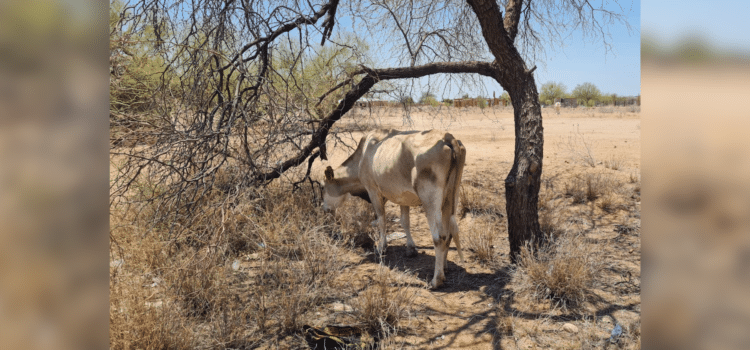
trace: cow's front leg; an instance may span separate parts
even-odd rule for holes
[[[375,212],[377,217],[377,224],[379,236],[378,241],[376,244],[376,251],[380,260],[383,258],[387,247],[386,232],[385,204],[385,198],[375,195],[369,193],[373,206]]]
[[[410,233],[410,206],[401,206],[401,215],[400,219],[401,225],[404,230],[407,241],[406,247],[407,249],[405,255],[408,257],[413,257],[418,254],[415,243]]]

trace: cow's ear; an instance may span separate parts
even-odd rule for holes
[[[331,166],[328,166],[325,170],[325,179],[328,181],[330,181],[334,179],[334,172]]]

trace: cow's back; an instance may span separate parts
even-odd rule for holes
[[[451,149],[444,140],[448,134],[443,131],[432,130],[423,132],[415,131],[400,132],[392,131],[371,133],[365,140],[366,144],[363,153],[363,158],[360,164],[360,180],[369,189],[376,189],[382,196],[395,203],[401,205],[415,206],[421,204],[415,189],[415,185],[420,179],[442,184],[446,181],[451,159]]]

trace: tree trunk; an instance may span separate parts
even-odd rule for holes
[[[527,242],[540,243],[544,240],[538,221],[538,196],[541,180],[543,149],[543,131],[541,113],[536,86],[532,73],[535,69],[527,70],[524,61],[514,44],[522,1],[518,0],[508,0],[506,7],[507,16],[503,18],[497,3],[493,0],[467,0],[479,20],[483,36],[495,59],[496,72],[494,78],[509,93],[514,110],[515,138],[514,164],[505,181],[506,197],[506,206],[511,263],[516,263],[518,253]]]
[[[506,206],[511,263],[515,263],[522,247],[528,242],[538,245],[544,241],[544,237],[540,229],[538,218],[538,196],[540,188],[542,167],[543,149],[543,130],[540,106],[538,102],[538,96],[533,78],[529,77],[526,81],[521,82],[516,86],[508,89],[514,109],[515,141],[514,164],[505,180],[506,200]]]

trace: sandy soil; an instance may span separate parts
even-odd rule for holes
[[[633,209],[611,213],[595,212],[593,205],[570,206],[571,212],[589,213],[590,223],[580,224],[587,239],[599,245],[609,267],[603,288],[596,291],[602,302],[575,313],[564,312],[525,301],[506,299],[512,274],[509,268],[507,231],[498,232],[494,243],[496,255],[493,264],[481,263],[467,250],[465,262],[460,262],[454,249],[449,254],[445,285],[437,291],[430,291],[423,286],[432,276],[434,261],[433,247],[424,215],[419,208],[411,208],[412,233],[420,253],[417,258],[404,258],[405,239],[390,241],[385,263],[391,269],[405,272],[413,278],[414,305],[412,314],[402,325],[403,331],[394,339],[398,348],[462,349],[519,348],[577,348],[603,345],[615,323],[632,333],[640,331],[640,236],[623,242],[614,229],[614,225],[635,218],[640,226],[640,197],[632,200]],[[543,109],[544,145],[543,179],[561,180],[574,174],[594,171],[625,179],[636,175],[640,187],[640,111],[628,107],[587,109],[563,109],[558,116],[551,107]],[[339,124],[343,127],[357,123],[404,130],[446,129],[462,141],[467,150],[467,159],[462,183],[482,183],[504,202],[503,181],[513,163],[514,127],[511,108],[506,108],[456,111],[452,109],[437,111],[433,109],[412,110],[407,118],[402,111],[375,111],[371,115],[357,110]],[[329,160],[313,168],[322,177],[322,168],[327,165],[338,166],[351,152],[344,147],[330,143]],[[353,279],[373,273],[378,265],[372,256],[366,256],[351,272]],[[348,320],[343,313],[323,311],[317,325],[344,323]],[[390,203],[387,210],[389,220],[388,233],[402,230],[398,222],[398,208]],[[590,149],[590,153],[596,161],[595,167],[587,166],[574,154],[586,149],[582,139]],[[504,314],[510,315],[512,333],[503,336],[498,333]],[[637,290],[623,291],[612,287],[625,280],[636,281]],[[472,218],[470,214],[458,223],[463,238]],[[563,325],[570,322],[579,329],[575,332],[563,331]],[[617,171],[604,166],[615,160],[619,165]],[[553,203],[564,204],[564,198]]]

